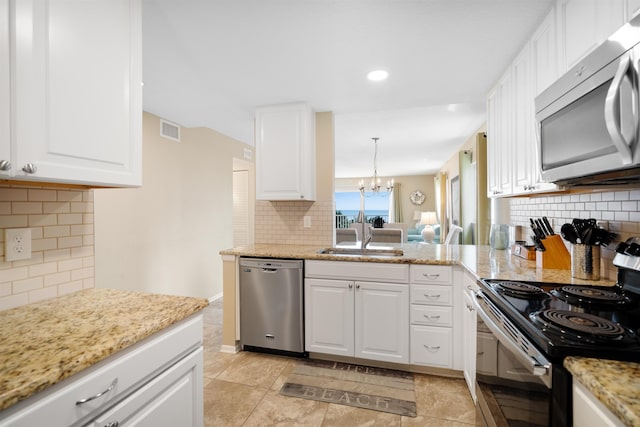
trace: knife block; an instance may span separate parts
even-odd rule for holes
[[[549,269],[556,269],[571,270],[571,256],[562,239],[559,235],[551,235],[541,240],[545,248],[545,251],[536,251],[536,265],[538,268]]]

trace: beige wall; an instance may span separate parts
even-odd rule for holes
[[[334,203],[333,190],[334,162],[334,133],[333,114],[330,112],[316,113],[316,201],[284,201],[280,202],[264,201],[256,201],[256,228],[255,239],[256,243],[279,244],[298,244],[302,243],[322,246],[331,245],[333,240]],[[303,221],[304,216],[309,216],[311,220],[311,227],[305,229]]]
[[[0,310],[11,308],[81,290],[94,287],[94,265],[93,190],[47,187],[2,185],[0,192]],[[32,257],[27,260],[6,262],[4,258],[4,232],[5,228],[31,228],[32,236]]]
[[[95,190],[96,287],[104,287],[210,298],[222,294],[222,264],[219,251],[233,246],[232,233],[232,180],[233,158],[243,158],[243,149],[250,147],[217,132],[206,128],[182,128],[180,144],[159,136],[159,118],[145,112],[143,122],[143,187],[133,189],[113,189]]]

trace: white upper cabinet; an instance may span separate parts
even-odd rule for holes
[[[315,125],[314,114],[306,104],[296,103],[259,108],[256,112],[256,185],[257,199],[274,201],[283,200],[315,200],[316,194],[315,141]]]
[[[625,0],[558,0],[557,7],[558,24],[559,60],[561,67],[561,74],[577,65],[582,58],[610,36],[626,22],[625,5]]]
[[[8,175],[9,171],[2,170],[11,166],[6,163],[10,161],[10,141],[11,135],[10,131],[11,111],[10,65],[9,8],[8,0],[0,0],[0,177],[4,177]]]
[[[107,186],[141,186],[142,115],[141,48],[141,0],[69,0],[62,2],[34,0],[15,0],[11,12],[12,32],[10,36],[12,59],[12,101],[11,116],[12,132],[11,147],[11,179]]]
[[[533,70],[534,98],[547,88],[560,76],[558,64],[556,25],[556,10],[554,7],[545,18],[532,37],[530,42],[531,46]]]
[[[511,73],[508,69],[488,97],[487,108],[489,117],[487,125],[488,177],[487,183],[489,196],[497,196],[510,195],[512,190],[511,169],[511,155],[512,151],[510,145],[513,139],[511,132],[513,123],[510,93],[511,93]]]

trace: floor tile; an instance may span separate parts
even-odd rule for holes
[[[258,404],[266,394],[267,390],[241,384],[228,382],[217,380],[213,380],[204,388],[204,412],[205,426],[209,427],[220,426],[230,427],[237,426],[242,426]]]
[[[401,426],[401,417],[398,415],[376,411],[348,406],[334,404],[330,404],[322,424],[323,427],[338,426],[342,427],[351,426],[386,427]]]
[[[327,410],[328,404],[311,400],[294,398],[282,396],[276,391],[270,390],[257,406],[245,423],[243,427],[264,426],[320,426]]]

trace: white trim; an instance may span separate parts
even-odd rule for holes
[[[237,344],[233,346],[229,345],[222,345],[220,349],[220,352],[223,353],[235,354],[241,351],[238,345]]]
[[[208,298],[209,303],[212,303],[221,299],[222,299],[223,295],[223,293],[219,293],[213,296]]]

